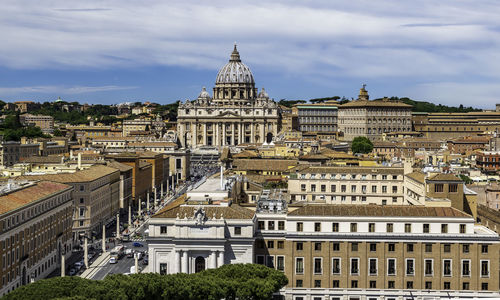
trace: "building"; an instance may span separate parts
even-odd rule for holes
[[[40,107],[40,104],[32,101],[18,101],[14,102],[14,104],[16,106],[16,110],[20,112],[21,113],[26,113],[31,111]]]
[[[339,106],[338,111],[339,122],[338,127],[343,134],[344,140],[351,141],[356,137],[363,136],[368,138],[373,141],[383,139],[383,134],[393,132],[409,132],[412,130],[411,115],[411,106],[398,101],[389,100],[387,97],[382,100],[369,100],[369,96],[364,84],[360,91],[358,99]]]
[[[112,168],[120,170],[120,180],[119,197],[120,209],[128,209],[132,204],[132,197],[133,175],[133,168],[128,165],[114,161],[108,161],[106,165]]]
[[[66,125],[66,130],[73,133],[77,139],[86,138],[92,138],[113,137],[117,137],[115,136],[122,137],[122,130],[119,128],[103,125],[96,125],[92,123],[89,125]]]
[[[0,274],[1,279],[0,288],[0,297],[16,288],[36,280],[44,278],[55,270],[60,267],[62,256],[69,257],[71,253],[72,245],[71,225],[73,212],[73,200],[72,193],[73,187],[60,183],[45,181],[10,181],[0,184],[0,255],[1,259]]]
[[[479,151],[476,156],[476,166],[484,172],[489,173],[497,172],[500,168],[500,151]]]
[[[298,120],[298,130],[302,132],[320,132],[337,133],[338,117],[338,102],[334,100],[329,100],[323,103],[297,104],[293,106],[294,115],[296,115]]]
[[[217,76],[212,98],[208,92],[203,88],[197,99],[180,104],[178,110],[177,125],[178,137],[182,147],[196,148],[202,146],[231,146],[246,143],[270,143],[280,130],[279,109],[277,103],[270,99],[264,88],[258,93],[252,72],[241,60],[235,45],[229,61],[225,66],[221,68]]]
[[[291,174],[288,182],[288,191],[291,203],[300,202],[314,202],[334,204],[358,204],[365,205],[369,204],[388,205],[404,205],[409,204],[404,201],[404,188],[403,184],[404,180],[404,172],[403,168],[397,167],[364,167],[354,166],[350,167],[324,166],[311,166],[306,168],[299,170],[294,174]]]
[[[20,115],[20,122],[25,126],[33,126],[40,127],[41,131],[45,133],[52,134],[54,130],[54,119],[52,116],[38,115],[26,114],[22,114],[24,115]]]
[[[132,132],[146,131],[150,131],[151,130],[152,122],[150,119],[136,119],[132,120],[124,120],[122,124],[122,135],[125,137],[130,136]]]
[[[92,237],[92,231],[100,232],[103,224],[106,224],[113,220],[120,208],[120,200],[119,196],[120,188],[120,170],[102,165],[96,165],[87,169],[78,171],[71,173],[65,173],[45,175],[20,176],[19,179],[24,180],[45,180],[67,184],[74,188],[73,195],[74,202],[73,223],[73,237],[76,241],[82,233]]]
[[[469,136],[467,137],[451,139],[447,141],[448,150],[449,150],[453,153],[458,153],[463,154],[470,153],[475,150],[487,150],[490,142],[490,137],[475,137]]]
[[[23,159],[39,155],[39,144],[21,144],[20,142],[12,141],[6,142],[0,142],[0,165],[5,167],[9,167],[17,163]]]

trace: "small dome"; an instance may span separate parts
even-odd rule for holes
[[[266,92],[264,88],[262,88],[258,95],[258,98],[262,98],[269,99],[269,96],[267,92]]]
[[[209,93],[207,92],[205,87],[203,87],[201,92],[200,93],[198,97],[198,99],[211,99],[211,97]]]
[[[249,67],[242,63],[240,57],[240,56],[235,43],[234,49],[231,55],[229,62],[224,66],[220,70],[216,78],[216,84],[223,83],[249,83],[254,84],[254,80],[253,75]]]

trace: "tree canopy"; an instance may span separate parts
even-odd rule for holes
[[[373,144],[368,138],[359,136],[353,139],[351,148],[353,153],[365,153],[363,154],[370,153],[373,149]]]
[[[132,299],[136,300],[149,299],[225,299],[229,300],[242,299],[271,299],[272,295],[288,283],[287,277],[281,272],[261,265],[251,264],[229,264],[216,269],[211,269],[195,274],[186,274],[182,273],[167,275],[162,275],[155,273],[147,273],[128,275],[117,274],[108,276],[101,281],[85,279],[78,277],[58,277],[42,280],[19,288],[4,296],[5,300],[18,299],[36,300],[53,299],[66,299],[83,300],[90,299],[123,300]]]

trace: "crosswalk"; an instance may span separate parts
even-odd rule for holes
[[[131,241],[136,242],[140,242],[142,241],[143,242],[147,240],[143,237],[134,237],[130,239]]]

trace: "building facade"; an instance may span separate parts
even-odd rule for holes
[[[60,268],[62,256],[68,257],[71,255],[72,243],[71,225],[72,221],[73,207],[72,187],[68,185],[49,181],[10,181],[0,186],[0,239],[0,264],[0,297],[18,287],[39,279],[43,279],[57,268]]]
[[[51,116],[40,115],[22,114],[24,115],[20,115],[20,121],[24,126],[28,126],[30,125],[40,127],[41,130],[45,133],[49,133],[49,134],[53,133],[54,129],[54,118]]]
[[[309,104],[297,104],[293,106],[294,115],[297,115],[298,123],[298,130],[302,132],[322,132],[337,133],[338,118],[338,103],[334,100],[330,100],[323,103]]]
[[[231,146],[246,143],[258,143],[271,142],[280,130],[279,107],[268,95],[263,88],[258,94],[252,72],[241,60],[236,45],[228,63],[221,68],[217,76],[212,98],[204,88],[196,100],[188,101],[179,105],[177,121],[178,138],[182,147],[193,148],[204,146]]]
[[[386,98],[382,100],[370,100],[364,85],[360,90],[358,99],[339,106],[338,111],[339,122],[338,127],[343,134],[344,140],[350,141],[359,136],[364,136],[374,141],[382,139],[384,133],[395,132],[410,132],[412,128],[411,117],[411,106],[398,101],[393,101]]]

